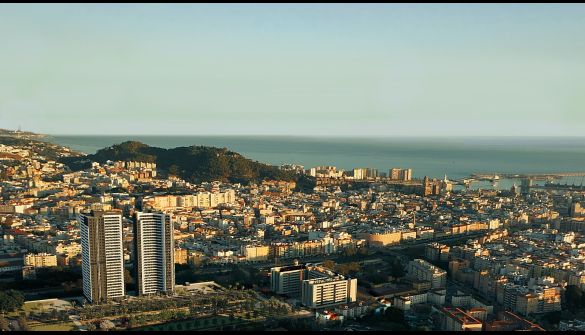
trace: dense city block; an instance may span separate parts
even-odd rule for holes
[[[252,161],[223,149],[195,147],[164,150],[130,142],[87,155],[44,141],[40,134],[4,131],[0,135],[0,327],[4,330],[286,330],[585,330],[585,213],[584,190],[535,187],[524,179],[510,189],[474,189],[461,180],[418,178],[410,167],[388,167],[387,172],[364,167],[346,171],[330,166],[311,167],[289,164],[276,167]]]

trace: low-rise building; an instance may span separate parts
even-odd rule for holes
[[[57,259],[56,255],[44,253],[34,254],[31,253],[24,256],[24,266],[31,266],[35,268],[39,268],[52,267],[57,266]]]

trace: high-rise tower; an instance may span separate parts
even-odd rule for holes
[[[138,295],[143,295],[168,292],[172,292],[174,289],[175,275],[174,270],[174,238],[173,226],[171,216],[163,213],[156,213],[136,212],[134,215],[134,237],[135,267],[137,290]]]
[[[107,301],[108,299],[125,296],[122,236],[122,216],[121,211],[101,211],[88,214],[79,214],[78,219],[80,225],[82,248],[82,262],[83,294],[90,303]]]

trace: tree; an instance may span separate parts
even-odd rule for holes
[[[0,312],[3,313],[12,312],[22,307],[24,303],[24,296],[19,291],[13,290],[8,290],[4,292],[0,292]]]

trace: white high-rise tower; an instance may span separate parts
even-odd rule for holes
[[[143,295],[170,292],[174,290],[175,275],[174,270],[174,234],[171,216],[163,213],[154,213],[136,212],[134,218],[135,263],[137,291],[139,295]]]

